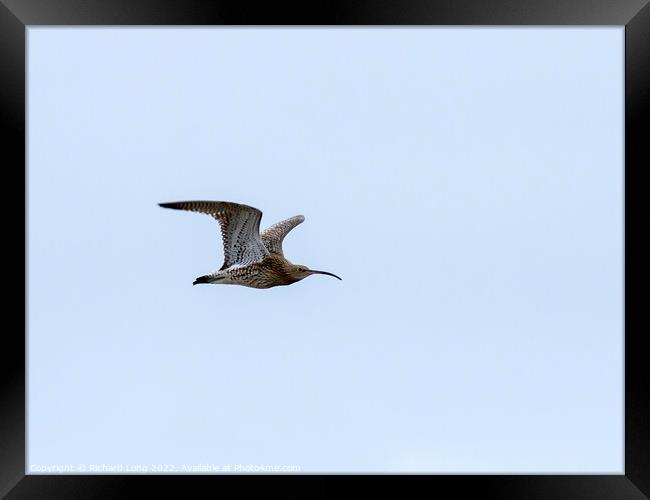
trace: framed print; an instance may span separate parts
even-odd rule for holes
[[[508,2],[406,3],[399,8],[367,3],[307,12],[201,3],[42,2],[4,2],[0,8],[3,39],[2,81],[9,163],[24,174],[24,330],[7,329],[10,370],[3,389],[2,494],[10,498],[67,498],[82,490],[95,497],[121,495],[137,481],[211,480],[220,476],[411,475],[499,498],[644,498],[650,491],[648,459],[647,364],[644,360],[638,266],[645,247],[638,240],[643,185],[637,177],[647,159],[646,125],[650,11],[645,2]]]

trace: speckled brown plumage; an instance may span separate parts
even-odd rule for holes
[[[224,252],[224,263],[218,271],[197,278],[194,283],[234,284],[255,288],[270,288],[276,286],[288,285],[299,281],[312,274],[325,274],[341,279],[337,276],[328,272],[312,270],[302,265],[296,265],[288,261],[283,255],[282,242],[289,231],[305,220],[301,214],[273,225],[260,234],[259,229],[262,213],[257,208],[231,202],[211,201],[184,201],[186,202],[160,203],[161,207],[209,214],[220,223]]]

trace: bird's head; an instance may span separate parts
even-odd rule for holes
[[[311,275],[316,274],[320,274],[332,276],[340,280],[340,277],[332,273],[328,272],[309,269],[307,266],[301,265],[291,265],[289,272],[292,278],[298,281],[303,279]]]

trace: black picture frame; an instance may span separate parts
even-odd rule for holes
[[[641,240],[643,213],[645,187],[640,178],[641,172],[650,165],[650,140],[642,132],[649,129],[650,75],[650,7],[647,0],[466,0],[444,1],[418,0],[303,3],[303,10],[271,3],[256,5],[245,2],[231,2],[186,0],[0,0],[0,80],[5,168],[25,173],[25,69],[26,29],[31,26],[48,25],[297,25],[310,26],[347,25],[606,25],[625,26],[625,345],[625,473],[618,475],[427,475],[437,488],[446,486],[460,492],[500,498],[636,499],[650,496],[650,417],[648,369],[642,338],[650,329],[644,326],[642,280],[646,274],[642,264],[650,253]],[[163,486],[169,494],[172,477],[185,488],[190,480],[205,483],[218,476],[115,476],[25,475],[25,328],[6,327],[3,334],[2,421],[0,428],[0,495],[10,498],[101,498],[127,495],[137,482],[150,488]],[[26,282],[26,215],[23,227],[23,268]],[[14,189],[27,197],[24,174]]]

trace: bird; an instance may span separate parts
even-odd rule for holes
[[[311,269],[304,265],[293,264],[284,257],[282,243],[288,232],[306,220],[303,215],[297,215],[272,225],[260,233],[259,229],[262,215],[260,210],[251,206],[232,202],[220,201],[180,201],[182,202],[159,203],[159,207],[208,214],[219,222],[223,246],[224,260],[222,267],[217,272],[197,277],[192,284],[230,284],[262,289],[293,284],[311,275],[318,274],[327,275],[342,279],[333,273]]]

